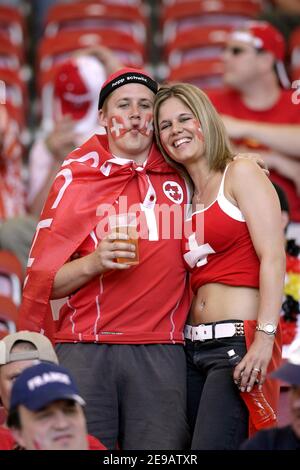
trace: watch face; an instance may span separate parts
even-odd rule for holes
[[[266,324],[264,328],[267,333],[274,333],[276,329],[274,325],[272,324]]]

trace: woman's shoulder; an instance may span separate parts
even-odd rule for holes
[[[243,157],[239,157],[229,163],[227,169],[227,173],[230,178],[245,178],[251,175],[259,174],[262,170],[256,162],[254,158]]]

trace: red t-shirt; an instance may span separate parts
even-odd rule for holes
[[[100,230],[106,226],[110,209],[114,207],[119,214],[136,213],[143,232],[138,241],[140,263],[125,271],[114,270],[94,278],[63,301],[55,312],[55,342],[90,342],[128,344],[183,343],[183,330],[190,303],[187,275],[181,253],[182,228],[185,206],[188,197],[185,183],[178,173],[166,163],[154,144],[144,166],[112,156],[107,147],[107,139],[102,136],[95,136],[71,153],[54,182],[43,211],[32,246],[19,317],[19,329],[38,331],[45,328],[45,319],[49,313],[49,301],[55,274],[66,261],[75,254],[83,256],[94,251],[100,239],[108,235]]]
[[[199,287],[209,283],[217,283],[235,286],[244,286],[258,288],[259,284],[259,272],[260,264],[252,242],[246,222],[240,210],[225,198],[223,191],[225,172],[223,176],[218,195],[215,201],[203,210],[197,211],[186,222],[185,236],[183,248],[184,258],[191,275],[191,283],[193,291],[196,294]]]
[[[209,97],[219,113],[237,118],[246,120],[266,123],[287,124],[300,124],[300,106],[292,103],[292,92],[288,90],[282,90],[279,98],[276,104],[270,108],[258,111],[249,109],[242,101],[238,92],[233,90],[227,90],[223,91],[217,91],[209,93]],[[276,171],[270,170],[270,176],[271,180],[279,185],[285,192],[289,201],[290,211],[290,216],[292,221],[300,222],[300,199],[297,194],[295,186],[293,182]],[[266,150],[267,147],[252,139],[242,139],[234,142],[240,145],[246,146],[253,151]]]

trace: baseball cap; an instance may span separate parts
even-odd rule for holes
[[[273,378],[279,379],[292,385],[300,385],[300,341],[298,338],[290,348],[287,362],[284,364],[271,374],[272,379]]]
[[[113,91],[122,86],[128,84],[133,83],[137,83],[142,84],[149,88],[155,95],[158,89],[158,85],[156,81],[151,78],[145,71],[141,69],[129,68],[124,68],[110,75],[107,79],[103,84],[101,88],[98,105],[98,109],[101,109],[105,100]]]
[[[37,411],[58,400],[74,400],[82,406],[86,403],[79,394],[77,387],[73,379],[68,370],[63,367],[56,364],[46,363],[41,363],[27,368],[18,376],[13,385],[11,394],[10,411],[14,410],[17,406],[22,405],[32,411]]]
[[[72,57],[67,59],[58,66],[54,80],[54,89],[55,111],[56,118],[67,114],[71,116],[74,121],[81,121],[81,126],[83,126],[82,132],[94,127],[97,121],[98,114],[97,111],[97,106],[99,90],[106,78],[106,72],[104,66],[97,58],[90,55],[81,55],[83,56]]]
[[[269,23],[265,21],[251,21],[244,24],[243,28],[235,29],[229,36],[230,39],[247,43],[253,45],[256,49],[270,52],[274,55],[277,74],[283,87],[287,88],[291,85],[284,66],[284,61],[286,50],[285,40],[282,34],[274,27]]]
[[[6,364],[16,361],[37,359],[41,361],[45,361],[58,364],[58,359],[54,349],[49,339],[45,336],[39,333],[27,331],[21,331],[5,336],[0,342],[0,366]],[[16,352],[12,352],[13,347],[17,341],[25,341],[31,343],[35,346],[36,350],[23,350]]]

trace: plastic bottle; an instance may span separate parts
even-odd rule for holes
[[[256,383],[250,392],[245,391],[240,393],[240,394],[246,405],[248,409],[251,421],[256,430],[272,427],[276,422],[277,418],[275,413],[273,409],[267,401],[262,391],[258,387]],[[230,349],[227,353],[229,357],[229,363],[234,367],[240,362],[242,358],[237,354],[235,353],[234,349]]]

